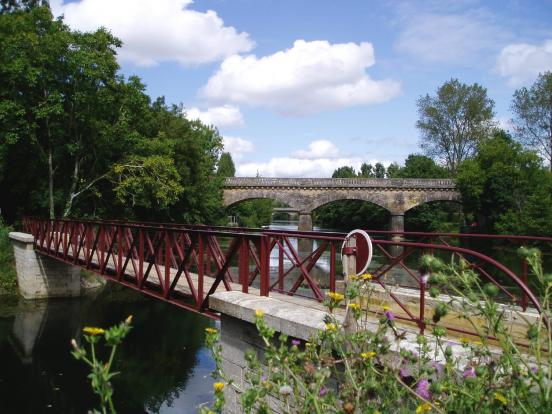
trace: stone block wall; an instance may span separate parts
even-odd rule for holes
[[[26,299],[36,299],[56,297],[73,297],[81,295],[80,268],[35,252],[33,243],[34,239],[32,235],[24,233],[12,232],[9,236],[13,244],[16,263],[19,290],[21,295]]]

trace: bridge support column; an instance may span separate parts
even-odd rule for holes
[[[404,233],[404,214],[392,214],[390,221],[390,231],[400,233]],[[403,252],[403,246],[391,246],[391,254],[397,256]],[[396,242],[400,242],[404,240],[403,234],[393,234],[391,240]]]
[[[19,291],[22,296],[26,299],[37,299],[55,297],[74,297],[81,295],[81,270],[77,266],[73,266],[41,254],[37,254],[34,249],[34,237],[29,234],[17,232],[10,232],[9,237],[13,244],[15,257]]]
[[[298,231],[313,231],[312,215],[310,212],[300,212],[299,214]],[[303,239],[298,239],[298,244],[299,252],[309,254],[312,252],[313,246],[313,241],[310,239]]]

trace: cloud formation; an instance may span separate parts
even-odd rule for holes
[[[212,125],[220,129],[227,128],[239,127],[244,125],[244,121],[243,116],[239,108],[231,105],[222,105],[224,106],[211,107],[204,111],[200,110],[199,108],[193,107],[186,110],[186,117],[191,120],[198,119],[207,125]]]
[[[223,141],[224,151],[230,153],[234,161],[238,161],[242,159],[244,154],[254,151],[254,146],[252,142],[248,140],[239,137],[229,136],[223,136]]]
[[[236,175],[241,176],[252,177],[258,175],[265,177],[330,177],[336,168],[343,166],[350,166],[354,168],[358,171],[363,162],[377,163],[377,160],[368,160],[359,156],[349,157],[345,155],[339,155],[340,151],[332,142],[325,140],[318,140],[310,143],[308,149],[301,150],[293,152],[290,156],[284,157],[276,157],[272,158],[267,162],[249,162],[241,164],[238,162]],[[387,165],[390,163],[386,161],[382,164]]]
[[[540,45],[535,45],[524,43],[509,44],[502,49],[497,60],[497,70],[502,76],[507,77],[510,84],[516,86],[536,79],[539,73],[552,70],[552,39],[548,39]]]
[[[358,44],[354,43],[332,44],[326,41],[312,41],[296,40],[291,48],[260,58],[254,55],[241,56],[235,55],[224,60],[219,69],[202,89],[201,93],[208,101],[267,107],[285,114],[306,114],[328,109],[333,109],[384,102],[396,97],[401,91],[400,83],[393,80],[373,80],[365,71],[375,63],[374,50],[372,44],[365,42]]]
[[[250,51],[254,44],[247,33],[238,33],[235,28],[225,25],[215,11],[200,12],[188,9],[193,0],[157,0],[153,2],[146,0],[83,0],[64,4],[62,0],[51,0],[51,6],[55,16],[65,14],[65,22],[74,29],[85,31],[95,30],[102,25],[107,28],[125,43],[118,54],[122,61],[129,61],[140,66],[151,66],[168,61],[175,61],[182,64],[200,64],[220,60],[233,54]]]
[[[409,54],[418,59],[432,63],[445,63],[464,64],[473,62],[483,52],[495,49],[497,44],[504,38],[504,30],[495,24],[492,16],[480,9],[467,10],[454,13],[440,13],[436,11],[421,12],[416,9],[403,10],[400,20],[402,29],[396,44],[398,50]]]

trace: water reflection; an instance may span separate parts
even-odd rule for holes
[[[205,327],[212,323],[203,316],[192,313],[116,285],[111,284],[94,297],[65,300],[52,300],[47,302],[7,301],[0,297],[0,413],[84,413],[97,405],[96,397],[90,390],[87,380],[87,369],[81,361],[75,361],[70,354],[69,339],[79,336],[83,326],[109,326],[119,322],[130,314],[134,315],[134,327],[119,352],[115,368],[123,373],[114,378],[115,402],[119,413],[170,413],[195,412],[198,405],[211,400],[212,381],[209,375],[214,365],[207,350],[203,348]]]

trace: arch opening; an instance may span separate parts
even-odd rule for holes
[[[313,212],[313,221],[316,226],[326,230],[341,231],[347,232],[356,229],[385,230],[389,228],[391,213],[380,205],[365,200],[353,199],[341,199],[328,202],[317,207]]]
[[[461,203],[456,200],[434,200],[421,203],[406,211],[404,217],[405,231],[418,232],[450,232],[455,233],[460,231],[465,224],[465,218]]]

